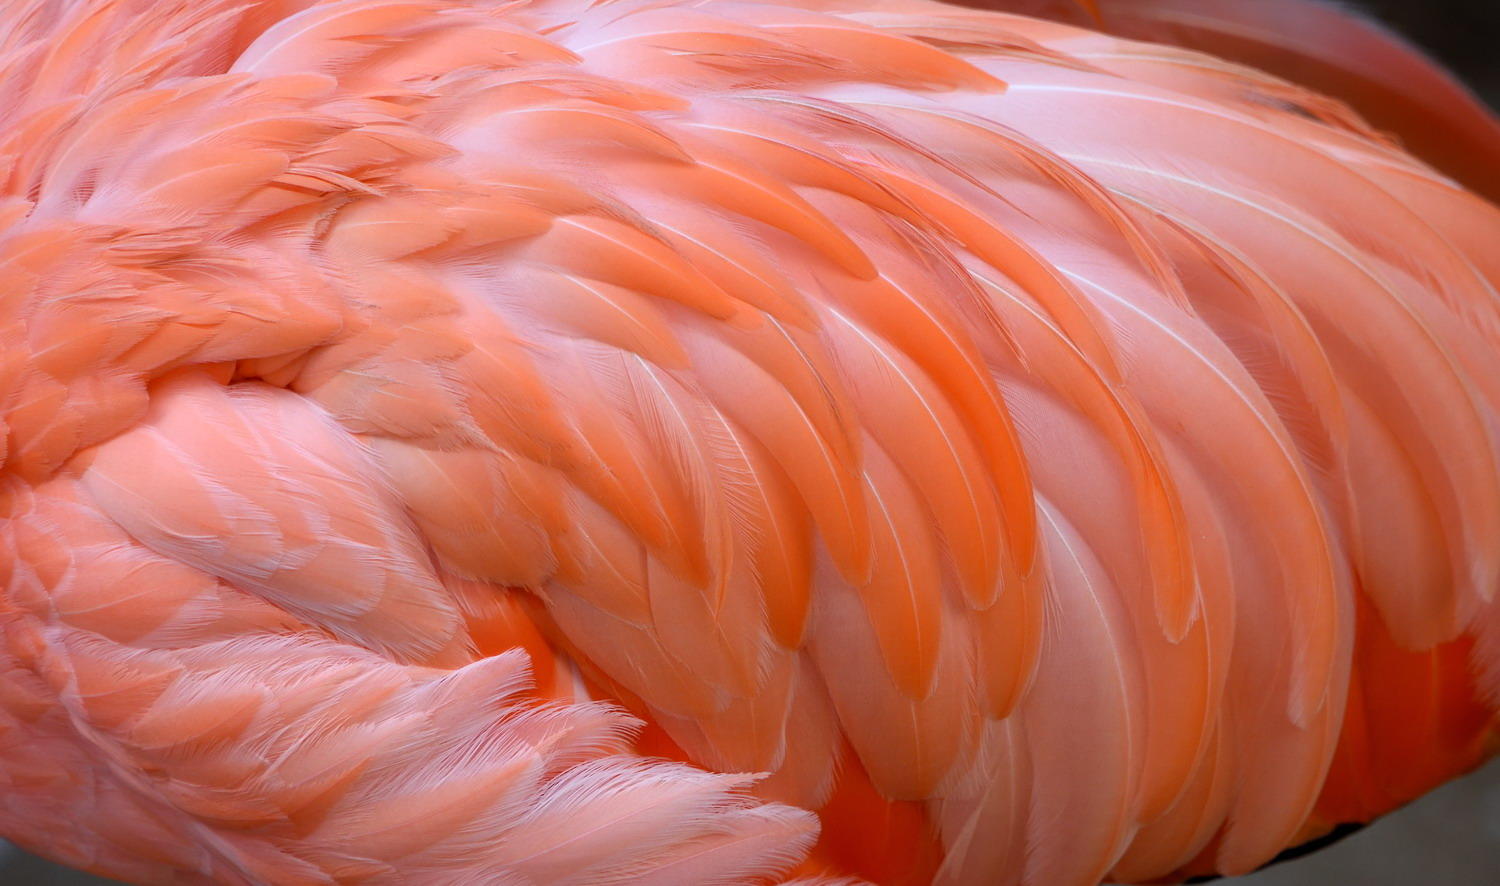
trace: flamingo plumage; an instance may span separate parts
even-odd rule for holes
[[[1342,102],[1232,60],[1262,44],[1152,30],[1173,2],[1106,3],[1074,20],[1067,4],[988,1],[982,11],[915,0],[2,0],[0,12],[0,835],[66,863],[134,882],[508,884],[847,882],[1083,886],[1241,873],[1345,823],[1368,821],[1486,760],[1496,746],[1500,680],[1500,212],[1491,204],[1497,125],[1448,80],[1425,106],[1409,80],[1334,58],[1327,87],[1420,145],[1428,123],[1452,134],[1419,159]],[[1441,79],[1413,53],[1349,24],[1370,47]]]

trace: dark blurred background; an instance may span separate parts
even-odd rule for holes
[[[1344,5],[1364,8],[1439,58],[1488,101],[1492,108],[1500,108],[1500,48],[1495,44],[1500,38],[1500,0],[1359,0]]]
[[[1218,881],[1226,886],[1488,886],[1500,885],[1500,763],[1499,759],[1483,770],[1440,790],[1331,847],[1247,877]],[[1500,0],[1361,0],[1344,4],[1365,9],[1443,61],[1494,108],[1500,107]],[[62,868],[0,842],[0,886],[93,886],[110,882]]]

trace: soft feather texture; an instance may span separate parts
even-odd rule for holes
[[[1500,263],[1500,212],[1390,144],[1336,102],[1248,68],[1035,19],[906,0],[681,3],[638,0],[264,0],[260,3],[6,0],[0,59],[0,409],[5,429],[0,494],[0,834],[69,862],[140,882],[724,883],[768,880],[1060,884],[1243,872],[1339,822],[1375,816],[1483,760],[1500,700]]]
[[[1323,110],[1354,122],[1350,108],[1380,131],[1397,136],[1405,148],[1490,200],[1500,199],[1500,177],[1491,159],[1500,148],[1500,124],[1481,99],[1406,39],[1349,0],[1101,0],[1095,4],[1076,0],[955,0],[961,5],[1001,10],[1063,21],[1135,39],[1186,47],[1271,73],[1348,104],[1349,109],[1313,99]],[[1138,76],[1177,79],[1188,73],[1177,65],[1160,65],[1149,53],[1131,53],[1133,59],[1117,58]],[[1200,85],[1214,92],[1233,85],[1233,79]],[[1220,64],[1202,63],[1199,67],[1210,72]]]

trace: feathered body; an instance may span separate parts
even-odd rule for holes
[[[1366,820],[1479,763],[1492,746],[1500,682],[1500,211],[1409,156],[1338,103],[1229,61],[1030,18],[908,0],[518,0],[5,0],[0,10],[0,418],[0,834],[72,864],[143,883],[717,883],[799,876],[1049,886],[1246,871],[1341,822]]]

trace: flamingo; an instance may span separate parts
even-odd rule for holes
[[[1500,734],[1500,213],[1493,204],[1500,126],[1443,72],[1372,25],[1302,0],[1263,4],[1116,0],[1091,4],[856,0],[0,0],[0,835],[61,862],[131,882],[243,884],[925,883],[1066,886],[1232,875],[1390,810],[1484,762]],[[1279,36],[1265,26],[1292,10],[1313,28]]]

